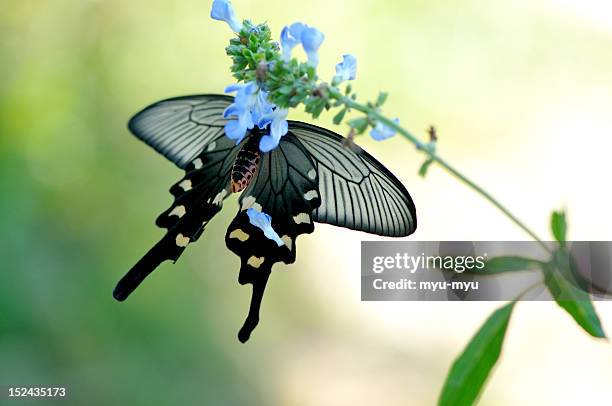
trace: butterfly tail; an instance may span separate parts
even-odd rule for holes
[[[249,340],[251,334],[258,324],[259,322],[259,314],[262,300],[264,293],[271,271],[271,266],[267,266],[254,273],[252,269],[242,266],[239,277],[239,283],[244,284],[252,284],[252,296],[248,314],[242,327],[238,333],[238,338],[240,342],[244,343]]]
[[[176,257],[181,254],[171,255],[170,248],[167,242],[167,237],[161,240],[142,257],[121,279],[117,284],[113,292],[113,297],[119,301],[124,301],[143,281],[151,273],[164,261]]]
[[[221,202],[201,202],[201,195],[195,194],[187,198],[177,199],[173,205],[157,218],[157,225],[168,229],[166,235],[145,254],[125,275],[118,283],[113,292],[114,298],[119,301],[124,301],[143,281],[149,275],[163,262],[167,260],[176,261],[188,245],[198,239],[204,231],[205,226],[221,208]]]

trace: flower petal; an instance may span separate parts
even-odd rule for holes
[[[343,55],[343,61],[335,66],[336,71],[336,75],[339,79],[339,83],[348,80],[354,80],[356,76],[357,64],[356,58],[352,54]]]
[[[273,112],[274,104],[270,103],[267,98],[268,92],[260,90],[255,100],[253,107],[251,108],[252,118],[253,123],[257,123],[262,130],[267,124],[262,125],[261,123],[263,118]]]
[[[306,26],[301,33],[301,41],[304,49],[308,57],[308,63],[312,66],[316,67],[318,64],[318,50],[322,43],[325,37],[324,34],[315,28]]]
[[[280,139],[276,139],[271,135],[264,135],[261,139],[259,145],[260,150],[265,153],[270,151],[274,149],[278,146]]]
[[[262,129],[270,123],[270,134],[262,137],[260,141],[260,150],[263,152],[268,152],[277,147],[280,141],[281,137],[288,133],[288,123],[287,121],[288,109],[283,109],[275,108],[273,112],[265,115],[260,119],[259,126]]]
[[[236,141],[236,144],[240,143],[246,134],[247,128],[240,123],[239,120],[231,120],[226,123],[224,128],[226,136],[231,139]]]
[[[381,141],[389,138],[395,135],[396,131],[394,129],[387,126],[380,122],[378,122],[375,127],[370,131],[370,135],[374,140]],[[399,124],[399,119],[397,118],[391,121]]]
[[[234,84],[227,86],[224,90],[225,93],[231,93],[239,91],[246,85],[238,83],[237,83],[235,84]]]
[[[229,0],[213,0],[210,17],[213,19],[226,22],[234,32],[238,33],[242,29],[242,25],[236,18],[234,10]]]
[[[257,210],[253,208],[248,208],[247,213],[248,217],[251,224],[261,229],[266,237],[271,240],[275,241],[279,247],[285,244],[276,232],[272,227],[271,222],[271,217],[267,214]]]
[[[290,26],[285,26],[281,32],[281,42],[283,57],[283,59],[287,61],[290,60],[293,48],[299,44],[301,40],[301,33],[304,25],[300,23],[295,23]]]
[[[288,133],[288,123],[286,119],[288,113],[288,109],[278,109],[274,111],[275,117],[272,122],[271,127],[271,134],[274,138],[279,140],[283,136]]]

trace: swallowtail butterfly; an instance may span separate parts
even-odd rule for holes
[[[233,97],[221,95],[194,95],[163,100],[145,108],[131,119],[128,126],[132,133],[185,171],[185,176],[170,189],[175,202],[155,220],[158,226],[167,229],[165,236],[138,261],[118,283],[113,293],[117,300],[124,301],[150,273],[165,260],[176,261],[187,246],[198,239],[213,216],[221,210],[223,201],[232,192],[241,192],[239,210],[225,234],[226,246],[241,258],[239,284],[253,284],[251,303],[248,315],[237,336],[244,343],[259,322],[259,310],[265,287],[273,265],[278,262],[293,263],[296,258],[296,237],[314,231],[314,221],[385,236],[400,237],[412,234],[417,226],[415,207],[406,189],[393,174],[369,154],[359,148],[346,147],[341,136],[323,128],[296,121],[289,121],[289,131],[281,140],[278,147],[267,153],[259,152],[258,143],[264,132],[256,127],[238,144],[225,136],[223,112],[233,101]],[[247,208],[255,208],[271,216],[273,228],[282,240],[283,246],[266,237],[261,229],[251,224],[247,212]]]

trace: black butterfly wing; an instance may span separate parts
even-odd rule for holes
[[[321,202],[319,195],[316,168],[307,151],[299,140],[291,134],[287,134],[281,141],[278,147],[270,152],[262,155],[258,171],[255,178],[240,197],[240,210],[228,228],[226,235],[226,246],[241,258],[241,266],[239,276],[240,284],[253,284],[253,291],[250,309],[246,320],[238,335],[240,342],[246,342],[259,320],[259,310],[263,293],[272,267],[276,262],[294,263],[296,255],[296,239],[300,234],[311,233],[314,229],[312,213]],[[254,208],[271,216],[272,226],[285,244],[281,246],[264,236],[261,230],[250,223],[247,213],[248,208]]]
[[[330,131],[303,123],[290,122],[290,131],[281,141],[278,148],[263,155],[255,178],[241,196],[241,208],[229,227],[226,236],[226,245],[241,258],[239,283],[254,285],[249,313],[238,337],[245,342],[258,322],[260,304],[272,266],[278,262],[291,263],[295,261],[295,242],[298,235],[314,231],[313,220],[381,235],[400,236],[411,234],[416,229],[416,216],[412,200],[403,186],[386,168],[364,151],[354,151],[343,147],[342,137]],[[167,229],[167,233],[120,281],[114,291],[115,298],[122,301],[164,260],[176,261],[187,245],[200,237],[206,224],[219,210],[229,190],[231,167],[244,142],[238,145],[225,137],[223,112],[233,101],[232,97],[220,95],[198,95],[168,99],[149,106],[132,118],[128,128],[138,137],[186,171],[185,177],[170,189],[176,200],[157,220],[157,225]],[[246,210],[252,207],[272,216],[272,226],[285,243],[281,246],[264,236],[262,231],[250,223]]]
[[[416,230],[417,222],[415,206],[410,195],[398,179],[378,161],[359,147],[349,148],[342,143],[343,137],[329,130],[301,122],[289,121],[289,131],[299,139],[309,153],[317,168],[321,205],[312,212],[315,221],[380,235],[384,236],[399,237],[410,235]]]
[[[147,107],[133,117],[128,124],[130,131],[137,137],[152,147],[178,166],[183,169],[192,161],[211,143],[224,136],[224,127],[227,121],[223,116],[223,112],[233,101],[233,97],[221,95],[191,95],[172,98],[160,101]]]
[[[113,293],[114,297],[121,301],[126,299],[147,276],[160,264],[166,260],[176,261],[188,244],[198,239],[204,230],[205,225],[221,208],[223,200],[229,194],[230,176],[232,165],[244,142],[238,145],[223,135],[208,142],[203,150],[190,162],[184,165],[185,169],[185,175],[181,180],[171,187],[170,192],[175,198],[173,205],[158,217],[156,224],[161,227],[167,229],[166,235],[145,254],[118,283]]]

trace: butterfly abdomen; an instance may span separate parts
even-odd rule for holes
[[[231,175],[231,190],[235,193],[244,190],[254,178],[260,161],[260,155],[257,137],[253,137],[249,139],[238,153],[234,162]]]

